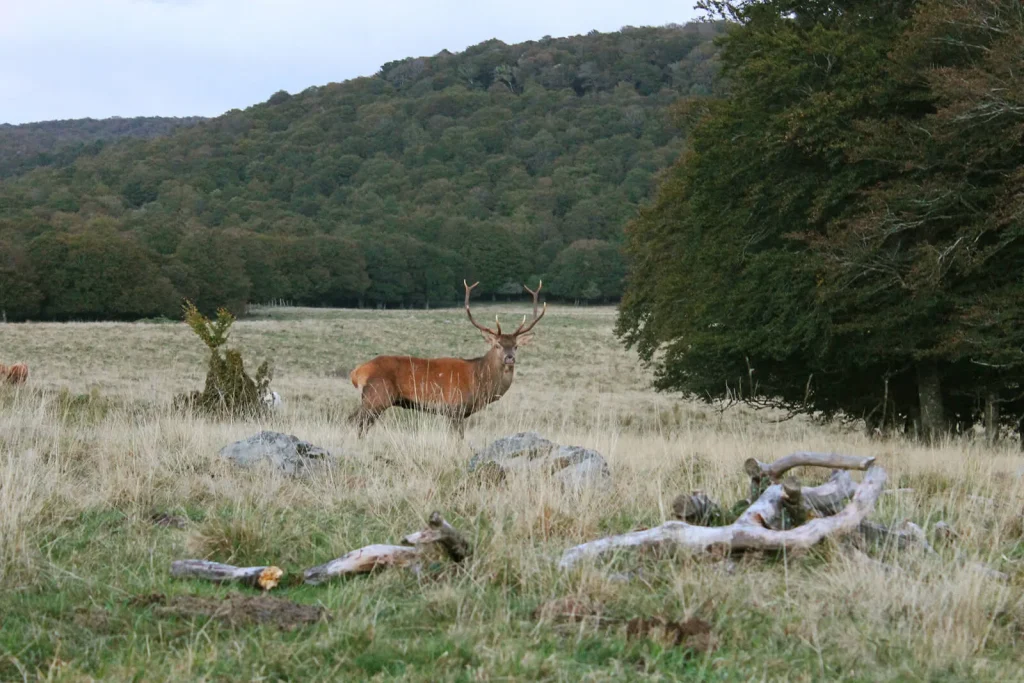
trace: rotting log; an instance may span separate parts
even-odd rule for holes
[[[471,554],[471,546],[465,538],[436,511],[430,515],[428,522],[428,528],[408,535],[402,539],[404,544],[415,546],[421,546],[437,543],[454,562],[460,562]]]
[[[689,494],[680,494],[672,503],[673,514],[675,518],[692,524],[708,525],[710,523],[721,519],[721,510],[718,504],[706,495],[705,491],[697,490]]]
[[[768,528],[780,515],[784,490],[781,484],[770,485],[761,495],[733,524],[719,527],[706,527],[693,525],[680,521],[670,521],[652,529],[599,539],[570,548],[564,552],[559,564],[560,569],[569,569],[583,559],[596,557],[617,549],[665,544],[674,545],[700,552],[722,545],[732,550],[759,550],[804,549],[812,547],[826,537],[855,531],[863,520],[873,509],[887,478],[884,470],[877,466],[870,466],[847,506],[836,515],[816,518],[798,527],[781,531]],[[803,461],[786,467],[782,471],[807,462]]]
[[[285,572],[276,566],[240,567],[199,559],[173,561],[171,567],[171,576],[175,578],[197,578],[219,583],[236,583],[268,591],[277,586]]]
[[[928,541],[923,529],[914,523],[909,521],[903,522],[903,530],[864,520],[860,523],[858,530],[865,539],[872,542],[884,543],[893,543],[897,549],[902,550],[917,546],[921,547],[927,553],[934,554],[935,550]]]
[[[792,501],[797,499],[804,512],[820,517],[835,515],[843,509],[855,492],[856,485],[847,471],[835,470],[828,481],[818,486],[810,487],[798,487],[793,480],[789,486],[796,489],[786,496]],[[675,519],[703,526],[717,526],[723,518],[720,506],[699,489],[689,494],[681,494],[673,501],[672,508]],[[803,519],[803,514],[791,514],[791,519]],[[778,524],[771,522],[766,525],[775,528],[780,528]],[[758,495],[762,495],[768,489],[763,489]]]
[[[443,549],[451,561],[460,562],[471,554],[471,546],[463,536],[436,511],[429,516],[427,529],[408,534],[402,539],[403,545],[391,545],[375,544],[354,550],[341,557],[322,565],[305,570],[303,576],[306,584],[316,585],[338,576],[367,573],[385,567],[415,567],[429,548],[436,545]]]
[[[856,491],[856,486],[847,470],[835,470],[825,483],[815,487],[801,487],[801,494],[804,508],[819,516],[832,516],[841,511]]]
[[[805,507],[806,504],[803,498],[802,489],[797,481],[791,477],[782,482],[783,491],[782,504],[783,511],[786,513],[784,521],[780,528],[793,528],[802,524],[807,521],[807,511]]]
[[[773,482],[778,482],[786,472],[797,467],[808,466],[824,467],[832,469],[849,470],[868,470],[875,461],[874,457],[851,456],[832,453],[802,452],[795,452],[780,459],[770,464],[764,463],[752,458],[747,459],[744,464],[744,470],[752,478],[766,477]]]
[[[305,584],[317,585],[335,577],[351,574],[360,574],[387,567],[408,567],[420,561],[422,548],[381,544],[375,544],[360,548],[322,565],[305,570],[303,574]]]

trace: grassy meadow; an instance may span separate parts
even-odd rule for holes
[[[868,440],[859,431],[732,408],[725,412],[650,390],[650,376],[613,337],[614,309],[551,306],[533,342],[520,352],[516,381],[505,397],[468,421],[465,442],[453,436],[441,419],[391,410],[361,442],[344,420],[358,402],[347,376],[352,367],[381,353],[473,357],[486,347],[460,310],[352,311],[262,308],[234,325],[230,345],[243,349],[249,370],[271,357],[283,406],[266,424],[207,421],[173,413],[173,395],[203,386],[206,349],[183,323],[0,324],[0,363],[28,362],[32,372],[28,386],[0,391],[0,680],[526,680],[905,681],[1024,680],[1024,479],[1015,475],[1024,463],[1016,442],[992,448],[965,438],[932,449],[900,440]],[[562,551],[583,541],[662,523],[680,492],[701,488],[727,506],[748,494],[743,459],[774,460],[795,450],[823,450],[876,456],[890,478],[874,519],[888,524],[910,519],[928,530],[943,519],[960,534],[935,555],[827,542],[808,554],[725,558],[665,552],[627,553],[565,573],[555,567]],[[269,622],[254,621],[249,589],[170,579],[171,560],[194,557],[247,566],[273,563],[295,574],[370,543],[393,543],[422,526],[436,509],[471,539],[475,552],[461,568],[439,561],[419,572],[389,570],[317,586],[283,585],[270,594],[286,602],[257,608],[273,615]],[[539,477],[489,484],[466,475],[466,461],[493,438],[524,430],[602,452],[613,471],[610,486],[572,494]],[[290,479],[272,472],[235,470],[215,457],[221,446],[265,428],[294,434],[338,454],[337,466],[311,479]],[[629,626],[635,618],[704,619],[712,631],[690,648]],[[478,319],[516,320],[528,307],[480,305]],[[1004,581],[971,568],[976,561],[1009,575]],[[826,473],[804,473],[803,481],[821,481]]]

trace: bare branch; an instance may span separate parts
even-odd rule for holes
[[[744,468],[747,474],[752,477],[767,477],[772,481],[777,481],[789,470],[797,467],[806,466],[828,467],[834,469],[846,469],[867,470],[875,461],[875,457],[868,457],[850,456],[831,453],[797,452],[786,456],[770,465],[750,457],[744,464]]]
[[[210,561],[197,559],[173,561],[171,567],[171,576],[175,578],[197,578],[219,583],[226,583],[233,582],[268,591],[277,586],[284,573],[281,569],[275,566],[246,567],[242,568]]]
[[[833,516],[813,519],[797,528],[781,531],[764,528],[778,515],[784,491],[781,485],[770,486],[752,506],[733,524],[721,527],[703,527],[673,520],[651,529],[596,540],[565,550],[559,565],[561,569],[569,569],[583,559],[594,558],[616,549],[666,544],[676,545],[696,551],[704,551],[714,546],[725,546],[732,550],[753,550],[806,549],[818,543],[827,536],[843,534],[857,529],[866,516],[872,511],[886,480],[886,474],[882,468],[873,465],[867,472],[850,503],[839,513]]]

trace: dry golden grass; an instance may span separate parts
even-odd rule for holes
[[[1020,680],[1024,631],[1024,482],[1014,474],[1024,463],[1015,443],[992,449],[964,439],[928,449],[905,441],[870,441],[857,432],[795,420],[774,425],[763,415],[735,409],[725,413],[650,390],[650,377],[613,338],[614,310],[554,306],[539,327],[536,342],[522,351],[515,384],[505,397],[470,420],[464,443],[439,420],[394,409],[360,442],[344,420],[358,402],[347,371],[378,353],[474,356],[485,346],[459,310],[367,311],[260,309],[234,326],[230,345],[242,348],[250,368],[270,356],[284,406],[267,424],[211,422],[172,413],[172,395],[202,386],[205,349],[183,324],[33,324],[0,326],[0,362],[27,361],[33,370],[28,387],[0,393],[0,678],[104,679],[266,679],[551,680],[693,679],[740,680]],[[961,538],[935,556],[870,549],[871,561],[831,542],[809,555],[728,562],[667,554],[633,553],[562,575],[554,567],[562,550],[579,542],[665,520],[675,494],[699,487],[727,505],[746,494],[741,464],[749,456],[769,461],[795,450],[830,450],[877,457],[890,475],[889,487],[912,487],[914,492],[886,495],[874,519],[951,523]],[[477,550],[462,573],[436,567],[423,578],[397,571],[317,587],[284,587],[276,594],[328,607],[330,622],[284,633],[267,626],[225,626],[202,618],[164,617],[131,598],[151,593],[225,595],[235,590],[168,580],[169,560],[192,556],[239,564],[273,563],[295,572],[371,542],[393,542],[418,527],[433,508],[469,533]],[[556,441],[590,447],[606,455],[613,472],[612,486],[573,496],[540,479],[519,479],[499,487],[480,485],[464,473],[472,446],[521,430],[535,430]],[[269,472],[239,472],[216,460],[219,448],[262,427],[294,434],[342,455],[334,469],[312,480],[291,480]],[[694,653],[649,639],[628,640],[621,624],[631,616],[681,618],[695,614],[711,622],[717,649]],[[548,600],[575,596],[604,615],[567,624],[533,615]],[[187,518],[184,530],[152,525],[154,511]],[[965,561],[981,562],[1011,575],[1006,583],[972,570]],[[480,314],[513,319],[521,308],[480,306]]]

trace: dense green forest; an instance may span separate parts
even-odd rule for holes
[[[464,278],[481,281],[479,291],[486,297],[519,296],[522,284],[543,277],[545,293],[572,301],[609,301],[622,295],[624,226],[653,191],[657,174],[677,159],[684,145],[669,105],[685,95],[712,95],[718,61],[713,38],[724,31],[721,22],[657,28],[640,28],[510,45],[492,39],[463,51],[386,63],[375,76],[308,89],[298,94],[276,93],[265,103],[218,117],[149,141],[123,140],[58,167],[36,169],[0,183],[0,307],[10,319],[131,318],[179,314],[182,297],[193,299],[205,312],[223,304],[238,312],[249,302],[287,301],[307,305],[423,306],[457,301]]]
[[[193,125],[205,119],[201,117],[136,117],[128,118],[114,117],[100,120],[92,119],[58,120],[17,125],[0,123],[0,179],[20,174],[41,166],[62,166],[73,162],[78,156],[98,154],[108,143],[123,138],[136,138],[149,139],[166,135],[179,128]]]
[[[866,417],[871,428],[913,430],[927,438],[984,423],[992,436],[999,421],[1016,423],[1024,414],[1024,14],[1019,0],[747,0],[734,4],[703,2],[712,16],[731,19],[720,57],[730,97],[686,103],[688,151],[666,175],[655,199],[628,228],[629,280],[619,319],[619,333],[658,369],[658,386],[710,399],[740,400],[814,414]]]

